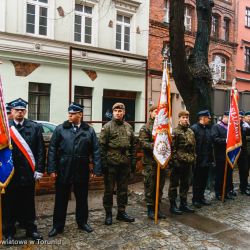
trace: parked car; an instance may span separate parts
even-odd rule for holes
[[[43,129],[43,134],[44,140],[45,142],[49,142],[53,133],[53,132],[55,129],[57,125],[46,121],[41,121],[37,120],[36,122],[41,124]]]

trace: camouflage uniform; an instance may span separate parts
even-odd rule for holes
[[[99,141],[100,139],[101,152],[102,164],[104,176],[104,182],[105,188],[103,200],[103,205],[106,211],[111,210],[113,205],[113,188],[115,183],[117,183],[117,199],[118,211],[124,211],[127,204],[128,196],[128,183],[130,171],[134,172],[136,165],[135,140],[133,130],[131,126],[127,122],[113,119],[104,125],[101,131]]]
[[[173,131],[172,149],[171,168],[170,180],[169,191],[169,197],[170,201],[176,200],[177,194],[177,188],[180,184],[179,194],[182,202],[186,203],[187,197],[187,193],[189,188],[192,171],[192,166],[195,162],[196,158],[195,148],[196,146],[194,133],[190,128],[183,126],[179,124]]]
[[[144,186],[146,202],[148,206],[154,206],[155,202],[156,185],[157,167],[157,163],[154,158],[153,155],[153,150],[154,144],[152,136],[152,132],[154,121],[154,119],[150,118],[147,124],[142,127],[139,133],[139,140],[144,153],[143,157],[144,173],[143,171],[144,177]],[[160,202],[163,194],[163,190],[165,182],[166,172],[166,170],[161,170],[160,175],[160,183],[159,198],[159,202]]]

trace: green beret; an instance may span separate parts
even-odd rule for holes
[[[117,109],[121,109],[125,110],[125,105],[122,103],[115,103],[112,108],[112,110]]]

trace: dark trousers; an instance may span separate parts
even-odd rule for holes
[[[243,152],[242,151],[238,160],[238,165],[240,181],[240,189],[243,193],[246,189],[248,184],[248,179],[249,171],[247,159],[247,154],[246,154]]]
[[[128,183],[130,171],[129,167],[125,165],[118,165],[116,166],[109,166],[107,171],[104,175],[104,183],[105,187],[103,201],[103,205],[106,211],[112,209],[113,203],[113,189],[116,182],[117,185],[117,200],[118,210],[120,211],[124,211],[128,201]]]
[[[18,221],[25,228],[27,232],[33,232],[37,230],[37,226],[35,224],[36,215],[35,214],[35,202],[34,198],[35,194],[35,185],[25,186],[16,186],[11,183],[7,187],[4,195],[2,195],[3,199],[3,207],[2,205],[3,213],[3,232],[6,237],[10,235],[14,235],[16,231],[15,227],[15,223]]]
[[[198,165],[194,168],[193,173],[193,201],[202,201],[200,200],[204,199],[204,194],[206,187],[208,178],[209,168],[208,166],[204,166],[202,167]]]
[[[184,201],[188,200],[187,199],[187,195],[189,188],[192,172],[192,166],[187,165],[183,165],[179,167],[174,167],[171,169],[170,178],[169,190],[168,194],[170,201],[173,200],[175,200],[177,197],[177,189],[180,184],[179,192],[180,198],[180,199]]]
[[[225,162],[225,160],[216,160],[215,175],[215,193],[218,197],[218,195],[222,195],[222,191],[224,180]],[[231,191],[233,186],[232,181],[232,173],[233,171],[231,167],[229,166],[227,166],[227,173],[226,184],[226,188],[225,192],[226,194],[230,192],[228,191]]]
[[[53,227],[59,229],[63,229],[65,225],[69,196],[71,191],[71,186],[73,185],[73,191],[75,196],[76,202],[76,208],[75,212],[76,216],[76,221],[79,227],[83,224],[87,223],[88,217],[88,182],[80,184],[63,184],[58,182],[56,184],[56,191],[55,202],[53,218]]]
[[[157,166],[147,165],[145,165],[144,168],[144,186],[145,196],[146,202],[148,206],[154,206],[155,204],[156,187],[157,175]],[[163,194],[163,190],[165,183],[166,174],[166,170],[164,169],[160,169],[159,197],[159,202],[160,204]]]

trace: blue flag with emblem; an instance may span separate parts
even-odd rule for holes
[[[11,178],[14,172],[14,168],[12,158],[10,133],[6,110],[3,97],[3,91],[1,79],[0,77],[0,188],[2,193],[4,193],[5,189],[10,181]]]

